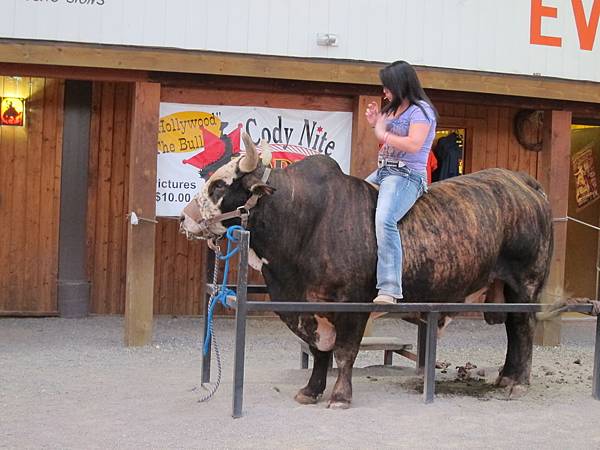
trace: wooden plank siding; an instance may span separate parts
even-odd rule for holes
[[[128,212],[129,136],[128,124],[131,118],[131,85],[126,83],[95,82],[93,88],[92,113],[90,139],[87,234],[87,266],[91,284],[91,299],[90,312],[100,314],[123,314],[125,305],[125,273],[127,230],[126,216]],[[154,294],[154,313],[159,314],[200,314],[200,289],[203,277],[201,263],[203,259],[204,245],[187,241],[183,235],[179,234],[177,221],[160,218],[156,230],[156,244]]]
[[[154,309],[155,314],[176,314],[194,315],[202,313],[201,300],[202,285],[204,281],[203,264],[206,252],[206,244],[202,241],[188,241],[185,236],[179,233],[179,224],[176,220],[160,218],[156,231],[155,286]]]
[[[538,153],[527,150],[518,143],[513,132],[513,124],[514,118],[519,109],[505,106],[483,106],[475,104],[450,104],[446,102],[437,102],[433,96],[432,100],[439,111],[440,117],[437,127],[450,128],[466,128],[465,167],[467,173],[493,167],[499,167],[525,172],[537,178]]]
[[[129,113],[128,108],[115,109],[116,83],[93,83],[88,184],[87,241],[88,275],[91,281],[90,312],[104,314],[124,312],[124,270],[116,270],[122,265],[125,248],[122,241],[115,239],[116,227],[123,230],[126,212],[123,206],[120,211],[115,211],[115,203],[124,204],[123,186],[126,184],[127,174],[124,158],[119,159],[118,154],[127,153],[126,128],[115,128],[115,123],[127,123]],[[119,264],[110,265],[116,261],[114,255],[119,252]],[[111,202],[111,196],[121,196]],[[126,105],[130,94],[126,92]],[[123,148],[117,147],[120,142]],[[119,218],[122,222],[117,226]]]
[[[89,174],[88,239],[88,268],[92,283],[91,312],[103,314],[121,314],[124,310],[125,282],[125,256],[127,232],[125,217],[128,211],[127,199],[128,169],[127,164],[129,157],[127,128],[124,124],[129,123],[131,86],[127,83],[94,82]],[[524,171],[537,176],[537,154],[523,149],[515,140],[512,130],[512,121],[518,109],[506,106],[483,106],[473,103],[437,101],[433,99],[440,112],[439,127],[465,128],[467,133],[465,166],[468,173],[488,167],[504,167]],[[204,263],[207,250],[204,242],[188,241],[178,231],[178,221],[170,219],[159,219],[155,235],[154,314],[191,315],[201,314],[203,284],[206,277]],[[282,93],[166,86],[161,89],[161,101],[200,104],[229,104],[308,109],[351,111],[356,108],[356,99],[349,96],[338,95],[322,96]],[[354,160],[353,173],[365,173],[375,166],[375,162],[362,161],[358,165]],[[258,272],[250,270],[250,283],[262,283],[262,277]],[[235,280],[236,274],[234,263],[229,280]],[[364,164],[372,165],[365,170]]]
[[[62,147],[64,83],[60,80],[28,77],[14,78],[0,76],[0,96],[16,96],[26,98],[25,127],[0,127],[0,227],[3,231],[3,237],[0,241],[0,315],[29,314],[40,315],[57,313],[58,235],[60,203],[60,182]]]

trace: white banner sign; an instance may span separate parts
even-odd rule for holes
[[[240,138],[242,130],[249,134],[256,144],[262,139],[269,142],[273,151],[272,167],[283,167],[314,154],[325,154],[335,159],[345,173],[349,173],[351,152],[352,113],[234,106],[177,104],[173,103],[161,103],[158,139],[157,186],[156,198],[157,204],[156,215],[166,217],[177,216],[215,170],[233,157],[245,151]]]

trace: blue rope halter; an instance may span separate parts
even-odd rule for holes
[[[217,292],[210,298],[207,317],[208,324],[206,334],[204,341],[203,352],[204,356],[208,354],[209,348],[211,342],[212,332],[213,314],[215,306],[220,303],[225,307],[230,307],[227,303],[227,296],[236,296],[236,292],[228,288],[227,289],[227,284],[229,268],[229,260],[239,251],[239,247],[232,248],[232,244],[240,242],[233,236],[233,232],[237,230],[244,231],[243,226],[235,225],[228,228],[225,235],[228,241],[227,246],[227,251],[225,255],[217,255],[218,259],[225,260],[223,275],[223,280],[221,285]]]

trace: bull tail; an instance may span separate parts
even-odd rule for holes
[[[541,312],[536,313],[536,319],[542,321],[549,320],[558,316],[563,312],[568,310],[568,305],[587,304],[592,304],[592,310],[589,314],[595,316],[600,315],[600,302],[598,301],[587,298],[580,298],[569,297],[565,298],[562,298],[549,305]]]

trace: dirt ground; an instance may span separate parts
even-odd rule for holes
[[[161,317],[156,320],[153,344],[142,348],[126,348],[122,346],[123,324],[122,317],[93,317],[85,319],[0,319],[0,448],[183,448],[297,448],[362,448],[600,448],[600,403],[590,397],[595,322],[590,320],[564,321],[562,346],[558,348],[535,348],[532,383],[528,396],[507,402],[503,391],[494,388],[491,383],[504,359],[505,337],[503,326],[489,326],[478,320],[453,321],[438,345],[438,360],[452,364],[443,375],[439,369],[436,403],[423,405],[419,391],[423,387],[411,361],[395,356],[393,368],[382,367],[383,352],[364,352],[359,355],[354,374],[354,398],[351,410],[327,410],[326,400],[334,381],[335,371],[331,374],[323,402],[305,407],[294,403],[293,396],[308,378],[308,371],[300,369],[299,345],[294,336],[276,319],[253,319],[248,324],[244,418],[231,419],[233,338],[233,320],[218,319],[215,328],[223,356],[223,382],[215,397],[207,403],[198,403],[200,372],[202,319]],[[383,318],[377,321],[374,335],[397,336],[409,343],[416,343],[416,327],[393,318]],[[468,363],[476,365],[467,381],[458,380],[457,367]]]

